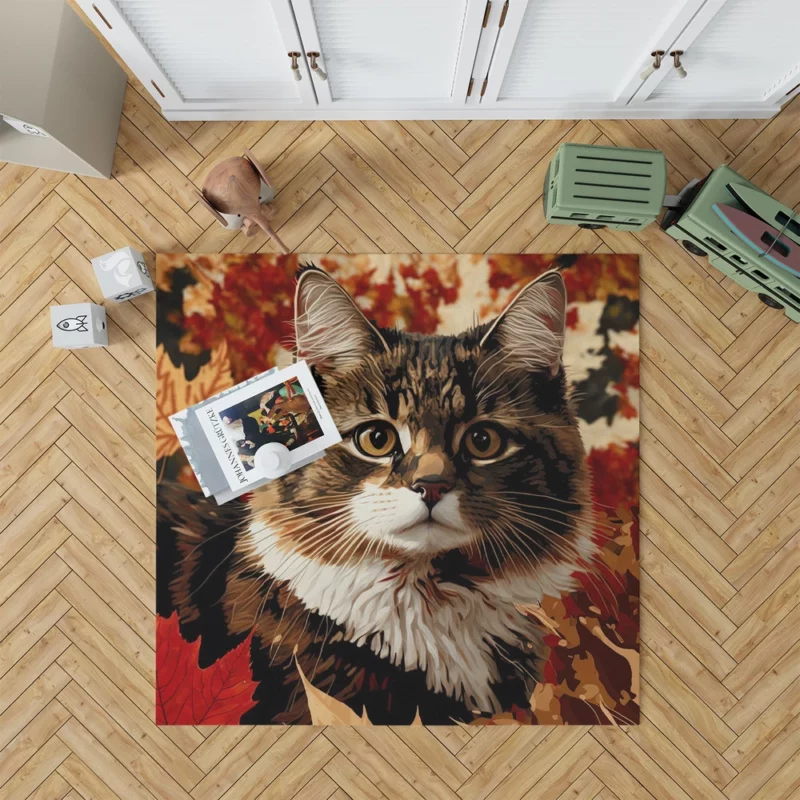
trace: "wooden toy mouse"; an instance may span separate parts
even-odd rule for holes
[[[242,157],[231,157],[221,162],[211,170],[205,180],[200,198],[206,207],[223,226],[230,229],[242,228],[246,236],[253,236],[259,227],[275,241],[283,253],[291,252],[273,229],[269,221],[275,211],[264,203],[275,197],[268,176],[248,148]],[[262,181],[266,186],[268,192],[262,192]]]

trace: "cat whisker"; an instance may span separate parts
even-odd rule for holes
[[[491,645],[496,652],[509,664],[513,666],[528,677],[533,683],[537,683],[537,676],[528,670],[519,660],[511,659],[505,651],[505,649],[502,644],[494,640]]]
[[[317,526],[323,529],[330,523],[336,520],[340,516],[347,513],[345,509],[331,512],[317,518],[308,519],[304,519],[292,527],[287,527],[286,523],[283,524],[284,533],[295,536]],[[268,526],[263,526],[261,530],[252,532],[250,539],[252,544],[257,545],[261,540],[260,535],[266,532],[269,537],[271,528]],[[284,544],[288,546],[290,541],[289,536],[282,537]],[[301,543],[307,543],[305,539],[301,539]],[[311,535],[311,541],[317,532]]]
[[[524,546],[527,551],[536,559],[538,564],[542,566],[538,556],[527,541],[527,536],[513,523],[516,522],[526,527],[531,527],[545,535],[550,547],[563,557],[576,562],[585,562],[585,557],[573,542],[555,534],[549,527],[543,525],[535,519],[527,516],[522,516],[513,512],[509,514],[507,508],[501,511],[502,521],[507,524],[516,535]],[[499,523],[495,520],[492,524],[501,536],[507,536],[507,532],[502,527],[498,527]]]
[[[505,552],[506,556],[510,558],[511,554],[507,547],[506,538],[502,535],[500,531],[495,528],[495,524],[490,522],[487,532],[488,535],[491,540],[496,542],[499,548],[501,548]]]
[[[236,551],[233,548],[229,553],[216,564],[214,566],[204,578],[200,584],[188,593],[188,597],[194,597],[195,594],[201,590],[221,566],[225,564],[228,560]]]
[[[364,533],[358,530],[354,525],[347,531],[347,536],[343,538],[338,547],[334,550],[333,557],[336,561],[341,560],[346,562],[351,553],[355,552],[359,545],[368,538]]]
[[[237,521],[226,528],[210,536],[204,537],[185,555],[179,561],[180,564],[187,559],[197,551],[201,547],[213,541],[238,527],[243,527],[256,516],[253,512],[248,512],[241,521]]]
[[[243,515],[242,519],[217,532],[210,536],[203,537],[194,547],[178,561],[184,562],[194,554],[197,550],[222,536],[238,528],[244,529],[260,515],[260,511],[250,510]],[[271,511],[270,516],[283,513],[285,518],[289,518],[297,515],[294,509],[288,509],[284,511],[278,508],[277,512]],[[344,499],[352,499],[358,496],[358,491],[339,495]],[[329,504],[319,504],[318,508],[327,507],[335,507],[336,503],[332,502]],[[312,508],[311,504],[307,504],[306,508]]]
[[[508,538],[503,530],[493,522],[491,528],[495,530],[495,534],[502,542],[508,542],[515,550],[519,554],[526,560],[533,571],[536,572],[542,565],[535,553],[531,552],[538,564],[534,565],[513,541]],[[510,559],[511,554],[506,550],[506,551]]]
[[[551,547],[564,558],[575,561],[576,567],[587,576],[588,580],[598,586],[604,586],[615,599],[619,591],[611,586],[605,576],[592,567],[591,558],[580,553],[572,542],[563,539],[559,537],[549,538]],[[546,533],[553,533],[532,520],[527,523]],[[518,535],[525,535],[514,524],[509,522],[511,529]],[[538,559],[523,537],[522,544]]]
[[[573,520],[578,523],[588,523],[594,529],[594,520],[590,517],[587,519],[584,515],[570,513],[564,510],[547,506],[539,506],[527,504],[523,505],[515,502],[498,498],[496,502],[505,504],[507,508],[514,509],[517,514],[526,515],[532,511],[537,512],[534,516],[556,523],[566,524],[566,520]],[[546,516],[540,512],[546,512],[553,516]],[[598,528],[602,523],[597,523]]]
[[[568,504],[576,504],[576,500],[567,500],[550,495],[546,495],[537,493],[508,490],[494,490],[492,494],[503,495],[508,495],[526,497],[532,497]],[[593,500],[591,505],[616,510],[610,506],[597,503]],[[594,514],[590,508],[589,511],[594,519]]]

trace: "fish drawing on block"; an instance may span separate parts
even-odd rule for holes
[[[63,331],[86,332],[88,331],[88,326],[86,320],[88,315],[81,315],[76,317],[66,318],[58,322],[56,327]]]

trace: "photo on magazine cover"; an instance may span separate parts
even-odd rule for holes
[[[255,452],[262,446],[268,443],[277,442],[292,450],[318,439],[323,435],[322,428],[310,404],[309,399],[299,379],[294,376],[265,390],[261,387],[251,396],[219,411],[219,418],[229,441],[236,444],[238,457],[247,471],[255,468]]]

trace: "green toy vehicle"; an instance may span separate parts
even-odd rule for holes
[[[750,213],[752,209],[744,206],[737,196],[737,187],[747,187],[779,208],[779,204],[728,166],[723,165],[714,170],[703,181],[693,181],[679,194],[677,207],[668,209],[660,224],[662,230],[682,243],[685,249],[697,256],[708,256],[710,263],[722,272],[746,288],[757,293],[762,302],[771,307],[785,310],[786,315],[795,322],[800,322],[800,276],[764,257],[770,246],[765,240],[760,246],[760,253],[732,229],[715,208],[726,207]]]
[[[573,224],[586,228],[609,228],[621,230],[640,230],[655,221],[663,206],[667,181],[666,159],[662,152],[654,150],[633,149],[564,143],[560,146],[548,168],[543,191],[545,212],[548,223]]]
[[[552,224],[575,224],[582,228],[639,231],[656,220],[663,207],[668,207],[659,226],[695,256],[708,256],[710,263],[726,275],[758,296],[768,306],[783,310],[790,319],[800,323],[800,221],[796,214],[724,164],[703,179],[691,181],[679,195],[666,195],[667,175],[666,157],[661,151],[565,143],[560,146],[548,168],[544,183],[543,198],[546,220]]]

